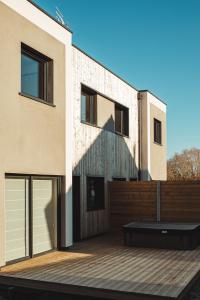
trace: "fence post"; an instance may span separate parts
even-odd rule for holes
[[[157,209],[156,214],[156,221],[159,222],[160,222],[160,218],[161,206],[160,208],[161,204],[161,194],[160,190],[161,182],[159,181],[157,181],[157,196],[156,211]]]

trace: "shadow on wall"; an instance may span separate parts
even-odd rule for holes
[[[111,116],[104,125],[103,128],[99,128],[86,124],[81,126],[80,130],[76,132],[76,150],[75,157],[82,157],[75,164],[73,170],[73,176],[80,176],[80,214],[81,218],[80,223],[81,230],[80,235],[82,239],[102,233],[109,230],[109,202],[108,197],[107,182],[112,180],[113,177],[124,177],[128,180],[131,178],[138,178],[138,170],[135,159],[136,155],[136,145],[128,138],[114,132],[114,126],[115,126],[113,117]],[[88,211],[87,206],[87,176],[100,177],[104,177],[105,185],[105,202],[104,209],[93,210]],[[72,223],[76,226],[76,220]],[[82,141],[82,143],[78,143],[78,141]]]
[[[53,214],[54,214],[53,208],[54,210],[53,201],[53,197],[51,197],[51,198],[47,205],[46,204],[45,213],[46,221],[48,229],[49,239],[51,245],[50,246],[53,250],[54,246],[55,237],[54,234],[54,218]]]
[[[81,129],[77,134],[81,135],[75,139],[78,141],[83,141],[82,144],[76,144],[76,151],[75,156],[80,156],[81,158],[75,164],[73,170],[73,176],[78,176],[80,180],[80,188],[78,209],[80,210],[78,214],[73,214],[76,216],[73,220],[73,229],[71,220],[73,215],[70,199],[73,194],[73,188],[72,186],[61,199],[68,199],[61,202],[61,234],[62,246],[67,247],[68,245],[67,240],[72,238],[68,236],[72,231],[77,232],[77,225],[80,232],[80,239],[82,239],[106,232],[110,229],[110,223],[108,189],[107,181],[112,181],[112,177],[126,178],[127,180],[138,177],[138,170],[135,159],[136,155],[136,145],[128,138],[115,133],[107,129],[114,128],[114,120],[111,116],[102,129],[87,124],[81,125]],[[87,176],[104,177],[105,185],[105,190],[104,209],[92,210],[88,211],[87,206]],[[47,206],[46,211],[46,216],[49,215],[51,208]],[[49,230],[49,234],[51,235],[52,223],[48,224]],[[74,204],[75,198],[73,200],[72,206]],[[76,220],[78,215],[79,220]],[[53,241],[51,237],[52,245]]]

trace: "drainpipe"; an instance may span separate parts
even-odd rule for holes
[[[142,106],[141,104],[142,96],[140,92],[139,91],[137,95],[138,103],[138,180],[141,181],[141,152],[142,146],[141,139],[142,127],[141,123],[142,117]]]

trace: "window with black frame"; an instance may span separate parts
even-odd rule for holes
[[[104,209],[105,194],[104,185],[104,178],[102,177],[87,177],[87,209],[88,211],[95,210]]]
[[[162,126],[161,121],[158,120],[154,118],[154,142],[161,145],[162,141]]]
[[[97,101],[96,92],[86,87],[82,86],[81,95],[81,121],[94,125],[97,125]]]
[[[129,134],[129,112],[128,108],[127,108],[116,103],[115,106],[115,132],[116,132],[123,135],[128,136]]]
[[[53,104],[53,60],[33,49],[26,45],[22,43],[21,46],[21,94],[26,96],[41,100]]]

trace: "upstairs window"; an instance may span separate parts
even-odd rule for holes
[[[95,210],[104,209],[104,199],[105,195],[104,186],[104,178],[102,177],[87,177],[87,209],[88,211]]]
[[[160,144],[161,146],[162,139],[162,135],[161,133],[162,129],[162,125],[160,121],[154,118],[154,142]]]
[[[96,93],[88,88],[84,87],[82,87],[81,96],[81,119],[82,121],[93,125],[97,125],[97,100]]]
[[[49,103],[53,103],[53,61],[49,58],[35,50],[24,44],[22,44],[21,47],[21,93],[26,96],[42,100]]]
[[[115,131],[120,134],[128,136],[129,134],[129,114],[128,109],[118,104],[115,104]]]

